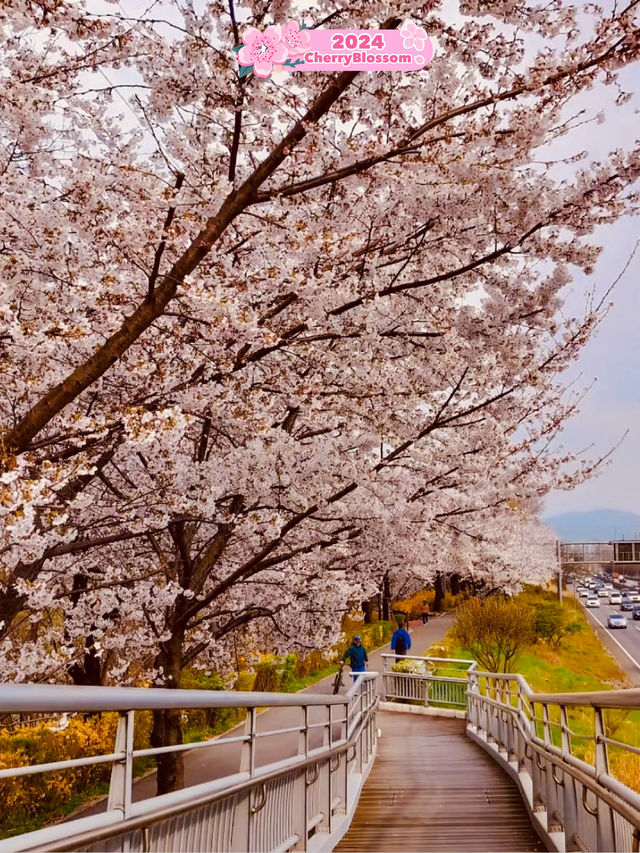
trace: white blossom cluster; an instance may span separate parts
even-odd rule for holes
[[[599,460],[575,459],[558,447],[557,436],[581,397],[563,387],[562,374],[603,319],[600,307],[569,317],[563,302],[575,268],[590,274],[599,254],[593,230],[637,209],[640,155],[632,140],[613,138],[610,158],[566,155],[562,173],[539,166],[540,150],[575,132],[567,114],[590,91],[606,92],[611,110],[626,100],[615,83],[640,52],[636,4],[606,12],[578,3],[496,0],[453,3],[423,2],[420,22],[438,48],[425,74],[297,74],[266,80],[240,78],[233,48],[243,27],[283,23],[299,13],[295,3],[164,3],[137,17],[118,4],[67,0],[38,5],[24,0],[1,8],[0,128],[0,679],[177,684],[185,666],[230,672],[239,658],[263,649],[302,652],[331,646],[346,610],[379,590],[386,575],[395,585],[431,583],[436,572],[453,572],[502,589],[549,577],[555,565],[552,537],[536,520],[539,499],[551,488],[569,488],[597,470]],[[389,0],[349,6],[316,0],[312,20],[342,27],[398,26],[417,14],[411,4]]]

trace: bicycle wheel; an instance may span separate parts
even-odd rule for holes
[[[339,693],[340,688],[342,685],[342,677],[343,671],[341,666],[336,673],[333,684],[333,694]]]

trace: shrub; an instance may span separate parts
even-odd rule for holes
[[[559,601],[551,601],[539,605],[535,611],[533,629],[536,638],[545,640],[558,647],[566,635],[582,630],[582,626],[579,621],[570,617]]]
[[[242,720],[245,714],[243,709],[227,708],[203,708],[201,709],[186,709],[186,718],[187,740],[193,741],[205,738],[226,730]],[[183,671],[181,678],[181,688],[220,691],[228,690],[231,688],[218,673],[208,674],[195,669],[188,669]],[[251,689],[250,685],[243,689]],[[241,689],[236,684],[236,689]]]
[[[456,622],[452,630],[452,636],[465,649],[471,652],[480,665],[490,672],[507,672],[511,671],[519,655],[534,639],[533,625],[534,619],[534,610],[528,605],[499,596],[491,596],[483,600],[473,599],[458,608]]]
[[[60,761],[112,752],[114,747],[118,713],[94,714],[85,719],[81,716],[70,717],[66,728],[55,732],[48,723],[9,730],[0,728],[0,769],[12,767]],[[111,764],[100,764],[73,769],[0,780],[0,801],[3,805],[0,821],[0,834],[8,835],[30,829],[62,810],[73,796],[95,789],[99,784],[108,782],[111,772]],[[152,712],[135,712],[134,749],[148,748],[152,722]]]

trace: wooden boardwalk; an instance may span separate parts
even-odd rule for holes
[[[478,746],[465,736],[465,720],[442,718],[390,712],[378,712],[378,723],[383,733],[378,743],[378,756],[361,795],[360,802],[350,829],[335,850],[340,851],[475,851],[541,851],[545,850],[530,821],[517,788],[507,774]]]

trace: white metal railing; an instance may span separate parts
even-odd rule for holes
[[[473,672],[477,666],[474,660],[405,655],[383,654],[383,692],[386,699],[419,702],[425,706],[467,709],[467,700],[468,672]]]
[[[612,774],[611,766],[621,755],[638,756],[638,769],[640,773],[640,748],[614,738],[615,723],[619,725],[625,713],[640,709],[640,688],[586,693],[535,694],[522,676],[480,673],[473,671],[469,673],[467,734],[489,752],[517,782],[534,824],[550,850],[638,851],[640,835],[640,794]]]
[[[99,763],[112,763],[110,790],[105,811],[0,841],[0,853],[46,850],[144,851],[185,850],[241,851],[331,850],[347,829],[365,779],[375,759],[376,745],[377,672],[361,673],[344,695],[290,694],[104,687],[92,688],[51,685],[0,685],[0,713],[119,712],[119,720],[112,754],[0,770],[0,780]],[[140,750],[133,749],[134,711],[169,709],[242,708],[248,709],[243,733],[191,744]],[[240,755],[237,773],[138,802],[133,801],[133,759],[168,752],[208,749],[211,762],[215,762],[217,751],[239,743]],[[278,738],[278,755],[282,750],[283,737],[295,739],[291,757],[265,763],[259,759],[263,743]],[[279,707],[293,709],[284,727],[270,729],[259,723],[258,709]]]

